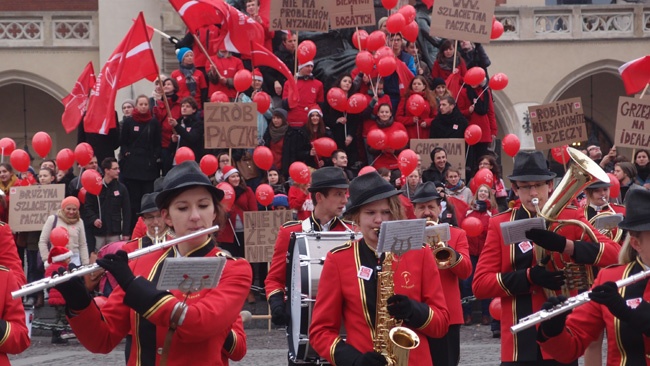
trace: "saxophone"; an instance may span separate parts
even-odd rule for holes
[[[375,351],[385,356],[388,366],[407,366],[409,357],[410,350],[416,348],[419,344],[419,337],[413,330],[401,326],[401,322],[391,317],[387,309],[387,301],[394,293],[393,270],[392,271],[393,253],[387,253],[382,265],[382,269],[377,275],[378,288],[377,293],[377,305],[375,333],[375,337],[373,340],[373,346]]]

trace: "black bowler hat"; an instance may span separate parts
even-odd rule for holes
[[[618,225],[619,228],[632,231],[650,231],[650,191],[644,188],[629,189],[625,198],[626,211],[625,217]]]
[[[349,186],[350,200],[348,205],[346,208],[346,213],[351,213],[364,205],[400,194],[402,193],[396,190],[392,185],[383,178],[375,171],[361,175],[354,179],[352,181]]]
[[[440,199],[442,198],[439,194],[437,190],[436,183],[429,181],[420,185],[416,190],[411,198],[411,203],[419,203],[428,202],[434,200]]]
[[[158,211],[158,209],[155,201],[158,194],[158,192],[154,192],[152,193],[144,194],[141,200],[141,211],[137,214],[140,215],[144,215],[144,214]]]
[[[171,169],[164,178],[162,186],[162,190],[155,199],[157,207],[161,208],[162,203],[169,197],[174,195],[184,188],[203,186],[219,201],[223,198],[224,192],[212,185],[210,180],[200,169],[198,164],[194,161],[186,161]]]
[[[311,185],[308,189],[309,192],[319,191],[326,188],[342,188],[347,189],[349,186],[349,182],[343,170],[338,167],[323,167],[312,173],[311,180]]]
[[[591,189],[606,188],[611,186],[611,184],[606,182],[598,181],[596,182],[591,184],[585,189]]]
[[[548,169],[547,163],[541,151],[525,152],[521,151],[516,154],[514,161],[513,174],[507,177],[512,181],[526,181],[530,182],[539,181],[547,181],[552,179],[557,175]]]

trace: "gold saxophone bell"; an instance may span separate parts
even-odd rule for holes
[[[436,234],[432,236],[427,236],[427,241],[426,243],[432,251],[437,265],[439,269],[447,269],[455,265],[458,260],[457,253],[452,249],[447,246],[445,242],[441,240]],[[433,221],[426,221],[426,226],[434,226],[438,224],[437,222]]]

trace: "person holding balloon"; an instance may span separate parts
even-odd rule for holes
[[[322,105],[325,99],[323,83],[319,80],[314,78],[313,72],[314,66],[314,62],[310,60],[298,65],[298,70],[295,90],[291,96],[291,90],[286,81],[283,87],[283,105],[286,104],[288,113],[287,120],[290,127],[295,128],[300,128],[308,124],[310,112],[316,104]]]
[[[205,66],[208,77],[208,94],[209,96],[218,91],[225,93],[230,100],[234,100],[238,92],[234,86],[234,75],[240,70],[244,69],[244,65],[240,58],[233,56],[230,52],[226,50],[223,43],[222,44],[215,55],[211,55],[209,60],[206,61]]]
[[[326,126],[330,129],[333,138],[337,145],[338,149],[343,149],[350,158],[351,161],[358,161],[357,131],[364,117],[363,113],[369,101],[366,95],[361,94],[357,94],[359,87],[358,85],[353,86],[353,79],[349,73],[345,73],[340,76],[335,84],[335,87],[330,89],[327,94],[328,103],[324,107],[324,118]],[[336,99],[333,98],[337,98],[341,101],[340,106],[335,104]]]
[[[73,256],[73,252],[67,248],[64,237],[55,244],[53,242],[51,248],[44,262],[46,267],[45,276],[50,277],[58,273],[59,268],[67,270]],[[48,305],[54,307],[56,314],[55,325],[67,325],[68,323],[65,314],[65,301],[59,291],[54,288],[47,289],[49,294]],[[61,337],[62,331],[60,330],[52,329],[51,344],[67,344],[68,340]],[[65,232],[65,227],[60,228]]]
[[[396,155],[396,151],[404,148],[408,142],[408,134],[403,124],[395,122],[393,118],[392,109],[390,104],[381,104],[377,110],[377,117],[375,126],[369,131],[367,139],[369,147],[369,152],[374,155],[374,159],[370,164],[376,169],[385,167],[392,171],[398,169],[398,164]]]
[[[272,166],[279,171],[282,171],[282,157],[284,146],[285,136],[289,127],[287,123],[287,111],[281,108],[275,108],[272,113],[271,123],[268,126],[263,138],[264,142],[264,145],[270,149],[272,153]]]
[[[331,138],[331,133],[326,127],[323,118],[323,113],[318,105],[313,105],[309,107],[308,118],[308,122],[303,128],[297,129],[290,128],[287,132],[283,145],[282,160],[282,168],[287,170],[294,161],[300,161],[316,169],[324,166],[325,161],[320,157],[312,143],[316,140],[323,137],[327,137]]]
[[[477,66],[485,70],[487,75],[487,68],[492,64],[486,52],[481,43],[472,43],[471,41],[467,41],[463,40],[465,41],[460,41],[460,54],[465,62],[467,69],[470,69]]]
[[[404,125],[408,133],[409,139],[428,139],[432,121],[437,113],[435,97],[429,88],[425,77],[421,75],[417,75],[411,81],[408,88],[400,100],[396,113],[395,120]]]
[[[203,121],[198,112],[198,106],[193,98],[187,97],[182,99],[180,103],[181,107],[181,115],[178,120],[172,117],[168,119],[169,123],[173,128],[175,133],[171,137],[172,141],[178,148],[187,147],[192,150],[196,161],[199,163],[204,154],[204,126]]]
[[[462,79],[465,75],[467,68],[465,62],[460,55],[461,54],[455,52],[456,47],[453,40],[448,39],[443,41],[439,47],[439,51],[432,67],[432,73],[431,71],[432,78],[441,78],[445,81],[451,74],[459,74]]]
[[[496,212],[502,212],[507,210],[507,196],[508,194],[506,190],[505,185],[501,176],[501,171],[494,155],[488,154],[479,158],[476,175],[471,179],[470,186],[474,191],[473,181],[476,180],[477,182],[481,180],[479,174],[482,169],[488,169],[492,174],[492,182],[488,184],[488,182],[482,182],[491,186],[492,192],[496,200],[498,206],[493,206],[493,208],[499,210]]]

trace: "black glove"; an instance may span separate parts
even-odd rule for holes
[[[546,249],[547,250],[562,253],[565,249],[567,240],[565,237],[551,231],[540,229],[532,229],[525,232],[526,237],[532,241],[536,244]]]
[[[76,276],[65,282],[57,284],[54,288],[59,291],[65,300],[67,308],[77,311],[85,309],[90,305],[91,299],[82,277]],[[65,273],[65,269],[61,266],[58,270],[59,277]],[[70,271],[78,267],[73,263],[69,263],[69,269]]]
[[[615,317],[627,322],[632,319],[633,314],[633,310],[627,305],[625,301],[618,292],[618,286],[613,282],[609,281],[601,285],[594,287],[589,294],[590,299],[599,304],[605,305]]]
[[[176,45],[179,41],[179,39],[177,37],[171,36],[167,39],[174,45]]]
[[[271,319],[274,324],[278,326],[288,326],[290,318],[286,311],[286,305],[284,299],[284,295],[281,293],[276,293],[269,298],[269,305],[271,309]]]
[[[96,263],[113,275],[116,280],[122,289],[126,291],[129,285],[135,277],[128,264],[128,255],[124,250],[120,250],[113,254],[109,254],[102,258],[97,260]]]
[[[538,340],[544,341],[549,338],[557,336],[562,332],[565,326],[565,322],[567,317],[572,311],[567,311],[546,320],[541,323],[538,332]],[[568,299],[564,296],[561,295],[557,297],[550,297],[542,306],[542,310],[550,310],[554,307],[562,303]]]
[[[550,261],[550,256],[547,256],[541,261],[539,265],[530,268],[529,273],[529,277],[531,282],[544,288],[555,290],[560,290],[565,282],[565,276],[563,272],[559,271],[548,271],[544,266]]]
[[[398,320],[406,320],[410,319],[413,314],[413,305],[411,299],[404,295],[394,295],[389,297],[387,301],[387,310],[391,316]]]
[[[353,364],[355,366],[386,366],[388,363],[385,357],[379,353],[373,351],[367,352],[362,355],[355,360]]]

